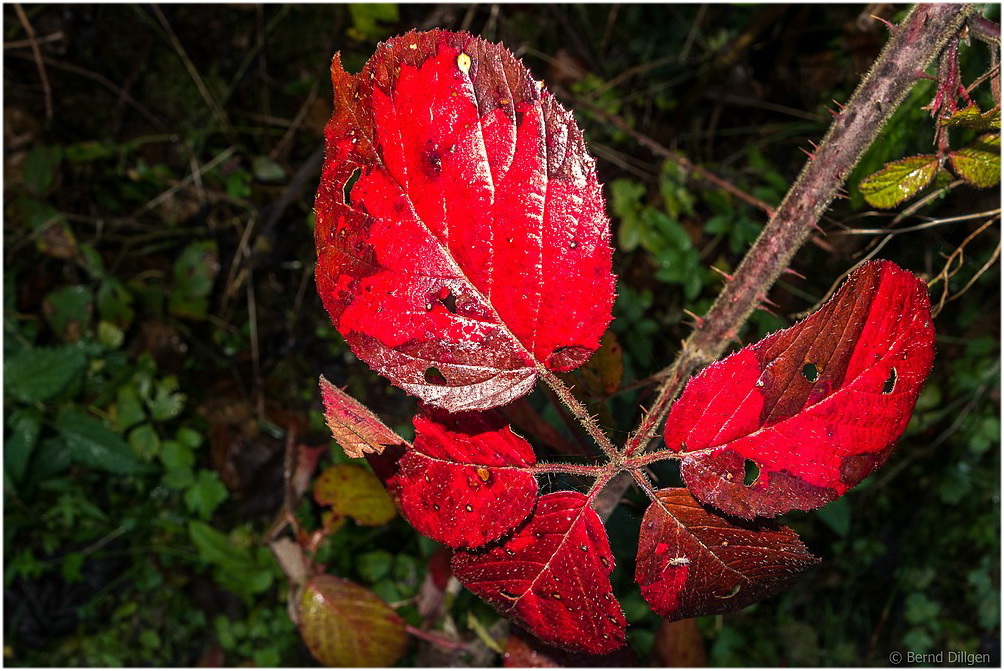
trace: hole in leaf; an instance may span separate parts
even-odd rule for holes
[[[448,383],[444,375],[435,367],[430,367],[425,371],[424,376],[425,381],[429,384],[436,385],[444,385]]]
[[[741,586],[738,582],[728,593],[724,594],[715,594],[716,598],[723,599],[728,599],[732,598],[738,594],[741,588]]]
[[[897,379],[897,373],[895,367],[890,369],[890,374],[885,382],[881,393],[886,395],[891,394],[894,390],[896,385]]]
[[[448,311],[452,314],[456,314],[457,310],[457,297],[447,288],[444,286],[439,295],[439,300]]]
[[[744,463],[744,476],[743,481],[744,485],[749,486],[753,484],[757,479],[760,473],[759,465],[754,461],[750,459],[746,459]]]
[[[346,181],[343,187],[343,200],[346,205],[353,207],[350,198],[351,191],[361,175],[361,168],[356,167]]]
[[[819,371],[818,367],[813,363],[809,362],[804,365],[802,369],[802,373],[806,380],[810,382],[814,382],[818,379]]]
[[[426,148],[423,154],[426,175],[431,178],[438,177],[442,171],[442,161],[438,146],[431,139],[427,144]]]

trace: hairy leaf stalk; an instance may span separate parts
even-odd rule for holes
[[[975,12],[975,5],[943,5],[926,4],[915,6],[900,25],[831,127],[746,256],[709,311],[685,342],[675,362],[661,373],[664,378],[654,403],[625,445],[625,455],[649,449],[674,400],[687,380],[698,370],[721,356],[751,312],[761,303],[769,289],[784,270],[837,194],[852,170],[906,96],[921,73],[957,34],[968,17]],[[632,480],[628,473],[623,473],[610,483],[611,493],[598,500],[598,512],[606,518]]]

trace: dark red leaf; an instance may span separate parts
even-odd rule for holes
[[[495,412],[449,414],[442,411],[425,409],[414,420],[416,435],[413,446],[400,459],[396,481],[402,512],[417,530],[432,539],[453,547],[477,547],[501,537],[522,523],[532,511],[537,499],[537,481],[529,468],[536,462],[533,448],[526,440],[512,432],[503,418]]]
[[[807,550],[792,530],[766,521],[755,523],[730,520],[703,506],[683,487],[657,491],[658,501],[652,503],[643,516],[635,576],[644,597],[654,611],[671,620],[733,611],[775,594],[785,588],[795,575],[818,561]]]
[[[436,30],[405,35],[383,43],[358,75],[347,75],[336,56],[331,67],[336,109],[326,128],[326,158],[316,204],[317,285],[326,309],[356,355],[401,387],[434,405],[453,411],[484,409],[507,403],[531,390],[541,368],[564,372],[582,364],[597,347],[611,316],[613,293],[609,224],[592,160],[574,120],[506,49],[467,34]]]
[[[792,509],[811,510],[839,497],[883,463],[906,426],[934,357],[934,333],[925,283],[889,262],[869,262],[854,272],[829,302],[801,323],[774,334],[711,365],[690,381],[666,420],[665,441],[669,449],[687,451],[680,468],[686,484],[698,499],[737,517],[774,516]]]
[[[456,551],[452,563],[453,573],[466,587],[496,608],[501,614],[518,622],[544,641],[564,648],[598,654],[609,653],[625,644],[626,620],[612,592],[608,577],[615,563],[602,522],[581,492],[559,491],[542,496],[527,524],[502,543],[479,551]]]

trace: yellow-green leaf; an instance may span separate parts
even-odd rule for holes
[[[1000,129],[1000,109],[998,108],[982,113],[976,104],[970,104],[968,107],[958,110],[951,116],[940,121],[943,126],[981,130]]]
[[[858,187],[866,201],[875,208],[893,208],[915,195],[931,183],[938,169],[938,158],[933,155],[919,155],[888,163],[882,169],[861,181]]]
[[[333,667],[392,667],[406,651],[407,637],[404,622],[391,608],[372,592],[347,580],[329,575],[316,575],[308,581],[300,602],[300,630],[304,641],[313,656],[322,664]]]
[[[361,467],[349,464],[340,464],[328,468],[315,480],[314,493],[315,501],[320,505],[327,505],[335,515],[352,517],[359,525],[376,526],[389,522],[396,514],[395,506],[379,480],[369,471]]]
[[[1000,133],[983,135],[962,149],[950,154],[952,166],[957,174],[968,183],[979,188],[987,188],[997,185],[1000,181],[1001,172],[1000,151]]]

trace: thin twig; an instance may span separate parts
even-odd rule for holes
[[[87,78],[100,84],[114,93],[140,113],[144,118],[161,131],[166,131],[168,127],[147,108],[134,98],[126,91],[99,73],[91,71],[71,63],[43,57],[42,62],[47,66],[73,73]],[[32,58],[24,54],[13,52],[8,55],[20,58]]]
[[[34,57],[43,89],[45,108],[46,120],[51,122],[53,118],[53,114],[52,93],[40,48],[39,41],[33,28],[20,3],[14,5],[18,18],[28,37]]]
[[[39,37],[37,36],[33,39],[15,40],[3,43],[4,50],[28,47],[34,48],[35,46],[63,40],[66,35],[60,30],[50,34]]]
[[[585,100],[576,100],[576,105],[586,108],[592,113],[630,135],[640,144],[648,149],[657,156],[674,161],[686,172],[693,177],[707,182],[731,194],[738,199],[763,211],[770,217],[773,213],[775,208],[746,192],[704,168],[692,162],[684,156],[667,148],[653,139],[632,128],[622,119]]]
[[[164,30],[169,41],[188,72],[204,100],[216,118],[222,129],[232,141],[236,144],[236,133],[219,103],[209,90],[201,76],[163,13],[157,5],[152,5],[151,9]]]
[[[964,249],[974,239],[991,225],[1000,219],[999,212],[998,215],[989,219],[963,240],[947,259],[942,271],[929,282],[929,287],[933,286],[940,279],[943,283],[942,295],[937,305],[932,310],[932,317],[936,317],[947,302],[956,298],[967,290],[972,282],[966,285],[965,289],[954,296],[949,297],[949,280],[961,269],[964,262]],[[990,260],[976,276],[978,278],[997,257],[999,253],[999,244]],[[954,262],[957,266],[954,270],[949,270]]]

